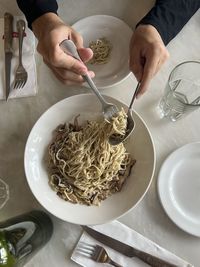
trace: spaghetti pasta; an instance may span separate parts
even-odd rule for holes
[[[92,49],[93,53],[93,57],[90,61],[89,63],[94,64],[104,64],[108,62],[109,60],[112,47],[110,41],[103,37],[89,43],[89,47]]]
[[[123,183],[130,173],[131,168],[135,161],[131,159],[130,153],[127,153],[123,143],[113,146],[108,143],[108,136],[114,134],[125,135],[126,123],[126,114],[122,109],[110,124],[108,121],[87,121],[84,126],[79,126],[77,116],[75,119],[73,124],[64,124],[57,127],[55,137],[49,146],[50,170],[50,176],[49,183],[53,190],[55,190],[60,197],[65,200],[74,203],[79,203],[89,205],[99,205],[101,201],[105,199],[110,195],[121,190]]]

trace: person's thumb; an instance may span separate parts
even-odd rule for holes
[[[132,52],[130,56],[130,60],[129,67],[131,71],[132,71],[136,78],[138,82],[141,81],[143,74],[144,67],[143,64],[142,60],[139,53],[138,52],[134,53]]]
[[[81,58],[83,62],[87,62],[93,57],[93,53],[91,49],[89,48],[79,48],[78,51],[79,55]]]

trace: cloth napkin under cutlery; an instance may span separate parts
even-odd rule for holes
[[[19,55],[19,49],[18,38],[15,36],[17,31],[16,28],[16,24],[17,20],[22,19],[27,20],[22,16],[15,16],[13,20],[13,29],[14,33],[12,46],[13,48],[13,55],[11,65],[11,91],[8,99],[24,97],[33,96],[37,94],[37,77],[35,57],[35,39],[34,35],[28,27],[26,23],[25,35],[26,34],[23,41],[22,58],[23,64],[28,74],[28,79],[24,87],[19,89],[13,89],[16,69],[18,65]],[[2,17],[0,20],[0,100],[6,99],[5,76],[5,64],[4,43],[4,38],[3,40],[4,32],[4,20]]]
[[[193,267],[193,266],[177,256],[163,248],[158,245],[135,231],[121,223],[117,221],[112,222],[104,225],[92,226],[92,228],[102,233],[117,239],[129,245],[146,252],[162,259],[170,262],[180,267]],[[79,253],[76,249],[79,245],[80,242],[83,242],[91,244],[98,244],[103,246],[106,250],[113,261],[117,262],[123,266],[129,267],[146,267],[150,265],[148,265],[137,258],[129,258],[102,244],[91,237],[85,232],[83,232],[72,254],[71,259],[80,265],[84,267],[96,267],[98,264],[91,259]]]

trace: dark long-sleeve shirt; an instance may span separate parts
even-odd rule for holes
[[[170,40],[174,38],[183,27],[193,15],[200,7],[200,0],[157,0],[154,6],[148,13],[137,25],[142,24],[151,24],[157,29],[161,36],[165,45],[169,43]],[[58,6],[56,0],[17,0],[18,5],[19,7],[25,15],[28,22],[30,28],[33,21],[42,15],[48,12],[52,12],[57,14]]]
[[[174,38],[183,27],[200,7],[200,0],[157,0],[155,6],[148,13],[137,25],[142,24],[150,24],[154,26],[157,30],[161,36],[163,41],[166,46],[170,41],[170,40]]]
[[[17,3],[19,7],[24,14],[27,20],[29,28],[33,28],[31,26],[34,20],[46,13],[51,12],[57,14],[58,6],[57,1],[55,0],[17,0]]]

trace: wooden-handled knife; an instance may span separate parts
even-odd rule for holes
[[[11,62],[13,54],[12,47],[12,42],[13,24],[13,15],[7,12],[4,15],[4,42],[5,60],[5,76],[6,94],[6,99],[7,101],[10,91],[10,85],[11,67]]]

